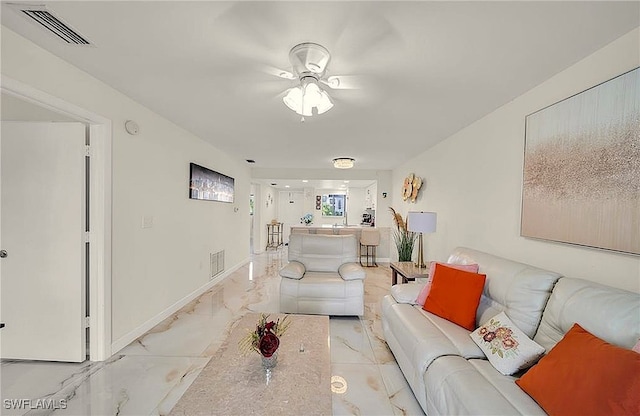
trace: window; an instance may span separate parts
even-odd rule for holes
[[[346,210],[346,195],[342,194],[324,194],[322,197],[322,217],[344,217]]]

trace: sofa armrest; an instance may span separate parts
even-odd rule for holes
[[[344,263],[339,267],[338,272],[342,278],[346,281],[353,280],[364,280],[366,276],[366,272],[359,264],[355,263]]]
[[[280,269],[279,273],[281,277],[289,278],[298,280],[302,278],[305,274],[306,270],[305,266],[301,263],[296,261],[291,261]]]
[[[407,284],[396,284],[391,287],[391,294],[394,299],[399,303],[411,304],[412,305],[417,305],[417,299],[420,293],[426,284],[420,283],[409,283]]]

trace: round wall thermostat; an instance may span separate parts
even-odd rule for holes
[[[135,121],[131,120],[127,120],[125,123],[125,128],[128,133],[132,135],[135,135],[139,133],[139,126]]]

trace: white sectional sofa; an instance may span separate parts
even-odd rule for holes
[[[393,286],[390,294],[383,298],[381,307],[384,336],[413,392],[427,415],[462,415],[466,414],[483,415],[545,414],[542,408],[514,382],[521,373],[510,376],[503,375],[495,369],[469,335],[470,331],[426,311],[415,302],[424,284],[413,283]],[[640,295],[580,279],[562,277],[556,273],[466,248],[456,248],[447,262],[461,264],[479,263],[479,273],[486,274],[486,281],[476,316],[476,324],[481,325],[502,311],[529,337],[549,351],[576,322],[596,336],[612,344],[631,349],[640,337]]]
[[[280,286],[280,312],[308,314],[359,316],[364,314],[364,280],[366,273],[358,262],[358,244],[355,235],[335,235],[291,234],[287,251],[289,263],[280,270],[281,281]]]

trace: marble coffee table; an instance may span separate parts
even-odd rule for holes
[[[330,376],[331,372],[329,341],[329,318],[325,316],[290,315],[291,325],[280,341],[277,366],[268,374],[262,367],[260,354],[256,352],[244,354],[238,349],[238,342],[250,331],[254,330],[260,315],[252,313],[244,316],[233,326],[227,339],[172,410],[170,415],[332,415]],[[271,314],[269,320],[276,320],[282,314]]]

